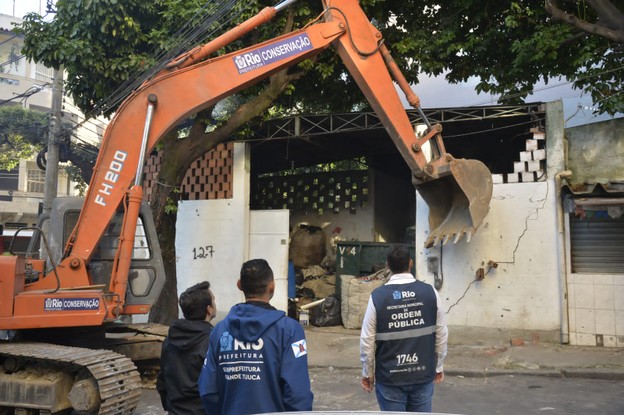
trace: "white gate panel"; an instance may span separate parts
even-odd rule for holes
[[[274,307],[287,312],[288,304],[288,270],[289,210],[259,210],[250,212],[249,251],[249,259],[260,258],[266,259],[273,271],[276,285],[276,289],[274,297],[271,302]]]
[[[179,203],[176,231],[177,283],[178,295],[190,286],[205,280],[210,281],[212,290],[215,295],[218,312],[217,319],[223,318],[231,306],[244,300],[243,296],[236,284],[242,264],[246,258],[248,239],[248,212],[246,206],[225,199],[223,200],[183,201]]]

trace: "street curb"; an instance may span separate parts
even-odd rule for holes
[[[445,376],[466,377],[475,378],[483,378],[505,376],[539,376],[544,377],[559,378],[563,377],[562,372],[557,370],[522,370],[494,369],[485,368],[487,369],[452,369],[444,371]]]
[[[593,368],[589,369],[581,368],[570,368],[568,369],[563,369],[562,372],[563,376],[567,378],[579,378],[592,379],[613,380],[617,380],[619,381],[624,380],[624,371],[620,369],[604,368]]]
[[[566,368],[568,369],[538,370],[518,370],[496,369],[457,369],[445,370],[445,376],[477,378],[484,378],[500,376],[534,376],[554,378],[578,378],[608,380],[624,380],[624,371],[621,369],[595,368]]]
[[[444,372],[446,377],[485,378],[507,376],[523,376],[536,377],[559,378],[576,378],[604,380],[624,381],[624,369],[604,368],[575,368],[553,369],[529,370],[495,369],[486,368],[484,369],[446,369]],[[361,368],[350,365],[316,364],[311,364],[308,369],[329,369],[346,370],[350,369],[357,370],[361,370]]]

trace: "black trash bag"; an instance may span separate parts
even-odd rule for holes
[[[340,325],[342,324],[340,300],[334,295],[330,295],[319,305],[310,309],[309,322],[313,325],[319,327],[323,327]]]
[[[296,289],[296,293],[297,297],[302,298],[313,299],[317,298],[313,290],[309,288],[303,287]]]

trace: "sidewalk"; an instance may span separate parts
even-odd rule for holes
[[[449,342],[448,355],[444,364],[446,376],[484,377],[515,374],[557,377],[575,377],[617,380],[624,380],[624,348],[617,348],[570,346],[534,338],[508,337],[506,332],[497,336],[490,333],[480,333],[478,329],[471,329],[468,336],[465,329],[449,327]],[[359,355],[359,330],[346,329],[342,326],[324,327],[317,327],[310,325],[305,328],[308,345],[309,365],[313,366],[341,368],[360,368]],[[461,332],[454,339],[454,331]]]

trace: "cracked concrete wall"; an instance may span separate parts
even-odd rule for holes
[[[470,242],[462,241],[428,249],[423,248],[426,236],[425,232],[417,232],[416,247],[417,277],[433,285],[434,277],[427,266],[429,257],[441,258],[440,270],[444,280],[439,292],[444,302],[449,325],[512,329],[554,331],[559,330],[560,318],[555,202],[554,181],[495,185],[490,210],[483,223]],[[418,195],[417,214],[417,229],[428,229],[428,207]],[[486,276],[480,281],[475,281],[478,269],[482,267]],[[498,263],[497,269],[487,265],[491,261]]]
[[[463,238],[459,243],[425,249],[424,242],[429,231],[428,220],[428,207],[421,197],[417,195],[416,236],[416,257],[418,278],[434,285],[434,275],[428,264],[431,258],[438,258],[438,275],[443,275],[443,283],[439,292],[444,302],[449,325],[549,332],[555,337],[562,332],[562,317],[565,306],[562,302],[562,273],[560,257],[565,254],[558,238],[557,217],[558,202],[554,176],[565,168],[566,154],[566,145],[564,137],[562,101],[546,102],[546,129],[547,175],[545,182],[495,184],[489,212],[481,226],[468,244]],[[479,281],[478,273],[481,268],[485,277]]]

